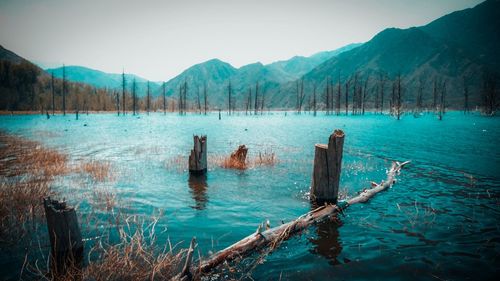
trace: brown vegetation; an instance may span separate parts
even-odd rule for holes
[[[86,162],[82,164],[81,163],[80,170],[82,172],[88,174],[90,178],[91,178],[95,181],[102,181],[113,178],[112,177],[111,172],[111,166],[109,162],[103,162],[92,160],[93,161]]]

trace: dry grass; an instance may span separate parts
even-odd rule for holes
[[[56,151],[42,147],[41,145],[36,142],[27,140],[0,132],[0,176],[5,177],[11,177],[26,174],[37,177],[41,177],[49,179],[55,176],[61,175],[68,172],[68,168],[67,164],[68,160],[67,156]]]
[[[88,263],[84,268],[71,267],[64,275],[58,275],[54,276],[39,267],[38,264],[45,264],[47,261],[40,261],[30,262],[26,267],[25,277],[33,277],[41,279],[56,280],[130,280],[134,281],[151,280],[169,280],[175,276],[180,270],[186,251],[184,250],[177,250],[171,245],[170,241],[163,247],[159,247],[155,233],[155,226],[158,219],[153,217],[149,224],[145,225],[143,219],[141,223],[131,223],[131,221],[139,221],[138,216],[131,216],[123,220],[127,223],[118,229],[119,239],[116,243],[110,244],[104,241],[104,237],[94,242],[94,245],[85,256],[89,258]]]
[[[0,132],[0,240],[4,242],[13,242],[24,236],[31,229],[27,226],[31,224],[34,228],[35,220],[40,217],[43,217],[44,212],[40,202],[43,197],[51,195],[50,184],[54,177],[68,172],[67,163],[67,157],[59,152],[41,147],[38,143],[26,140]]]
[[[87,174],[92,180],[101,182],[103,181],[112,179],[111,166],[110,162],[106,162],[91,160],[93,161],[86,162],[80,165],[80,172],[83,173]]]
[[[258,155],[251,159],[251,162],[253,166],[272,166],[276,165],[279,161],[275,153],[271,150],[266,150],[263,152],[259,151]]]

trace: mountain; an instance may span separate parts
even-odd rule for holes
[[[65,69],[66,75],[66,79],[69,81],[88,84],[99,88],[103,88],[118,89],[122,87],[122,74],[107,73],[89,68],[80,66],[66,66]],[[130,84],[135,79],[137,84],[143,84],[147,82],[147,80],[138,76],[131,74],[125,74],[126,83]],[[62,79],[63,75],[63,66],[58,68],[46,69],[46,72],[53,73],[55,77]]]
[[[300,77],[310,71],[323,62],[329,59],[342,53],[353,49],[362,45],[361,43],[353,43],[337,49],[332,51],[326,51],[317,53],[309,57],[300,56],[296,56],[284,61],[279,61],[272,63],[266,66],[276,71],[280,71],[289,76],[289,80],[299,79]]]
[[[500,48],[500,0],[484,1],[473,8],[455,12],[440,18],[419,28],[438,41],[444,42],[456,48],[464,51],[470,56],[493,68],[500,69],[500,57],[497,52]]]
[[[500,42],[499,37],[498,15],[500,11],[499,0],[484,2],[473,8],[450,14],[434,21],[425,26],[405,29],[390,28],[383,31],[361,46],[340,54],[324,62],[303,76],[307,85],[315,84],[322,88],[327,77],[338,77],[340,72],[342,83],[352,78],[356,72],[361,80],[371,79],[369,92],[374,91],[379,77],[382,73],[389,79],[393,79],[399,74],[403,76],[404,99],[407,103],[413,101],[420,81],[424,82],[424,101],[428,102],[432,97],[432,84],[434,80],[446,81],[447,99],[449,105],[458,108],[462,105],[463,82],[466,78],[471,95],[470,102],[477,105],[480,101],[480,89],[482,85],[483,74],[490,71],[498,72],[499,68],[497,64],[500,58],[498,51]],[[368,102],[373,102],[374,94],[370,94]],[[386,83],[386,94],[389,90],[390,84]],[[293,85],[289,85],[290,92]]]
[[[13,52],[4,48],[1,44],[0,46],[0,60],[5,61],[7,61],[17,64],[27,61],[25,59],[19,56]]]
[[[341,53],[355,48],[361,46],[361,44],[351,44],[336,50],[318,53],[309,57],[294,57],[288,60],[276,62],[266,65],[259,62],[246,65],[236,68],[229,64],[218,59],[213,59],[193,66],[187,69],[177,76],[173,78],[166,83],[166,89],[167,95],[176,97],[181,83],[187,82],[188,86],[188,100],[197,96],[197,91],[207,85],[209,99],[210,103],[214,106],[224,107],[227,99],[228,84],[231,82],[234,96],[239,102],[235,107],[242,108],[247,100],[240,97],[241,96],[247,97],[249,89],[255,90],[255,84],[259,81],[259,93],[270,93],[268,94],[279,92],[280,85],[295,80],[321,63]],[[155,95],[159,94],[160,89],[156,89]],[[275,103],[270,99],[268,105]]]

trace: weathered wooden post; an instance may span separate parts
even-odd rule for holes
[[[75,210],[73,207],[68,207],[65,202],[59,202],[48,197],[43,199],[44,206],[50,240],[51,246],[51,258],[50,256],[51,270],[53,275],[61,275],[71,268],[81,268],[83,259],[83,250],[84,250],[82,238]]]
[[[315,144],[315,154],[313,171],[311,187],[310,191],[311,199],[316,201],[336,203],[338,195],[339,183],[343,150],[344,136],[344,132],[341,130],[335,130],[333,134],[330,135],[328,145],[322,144]]]
[[[205,136],[198,137],[196,134],[193,138],[194,138],[194,146],[189,157],[189,172],[192,174],[202,174],[206,173],[207,169],[207,150],[206,145],[207,137]]]

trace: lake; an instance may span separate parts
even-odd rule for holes
[[[126,213],[148,216],[164,212],[155,227],[160,244],[168,240],[187,248],[191,237],[196,236],[201,255],[206,257],[254,232],[259,224],[268,219],[273,227],[312,210],[308,197],[315,143],[326,143],[334,129],[342,129],[346,134],[340,187],[351,196],[370,186],[370,182],[383,180],[392,160],[413,161],[402,172],[393,188],[378,195],[366,204],[353,205],[339,218],[341,222],[324,222],[285,242],[252,270],[251,277],[257,280],[325,280],[329,279],[354,280],[377,279],[381,280],[488,279],[498,273],[500,233],[499,223],[500,213],[500,123],[498,117],[488,118],[478,114],[464,115],[460,112],[448,112],[441,122],[431,113],[418,118],[406,114],[400,121],[386,115],[338,116],[270,112],[263,115],[252,116],[223,114],[220,121],[216,112],[207,116],[194,114],[183,115],[158,113],[120,116],[113,114],[81,114],[78,121],[73,115],[51,117],[48,121],[44,115],[0,116],[0,129],[41,143],[69,155],[71,161],[109,161],[114,178],[103,182],[90,182],[68,175],[53,182],[53,188],[61,192],[72,205],[81,202],[79,191],[97,188],[114,190]],[[260,152],[274,152],[279,161],[273,166],[256,166],[243,171],[219,168],[210,161],[206,181],[196,184],[189,177],[186,163],[193,141],[193,134],[206,134],[209,158],[218,155],[228,155],[242,143],[249,147],[249,157],[255,157]],[[1,264],[21,264],[25,255],[7,257],[3,254]],[[78,212],[82,220],[92,211],[85,201],[79,205]],[[92,238],[95,230],[83,227],[83,238]],[[105,219],[93,223],[98,227],[107,228]]]

